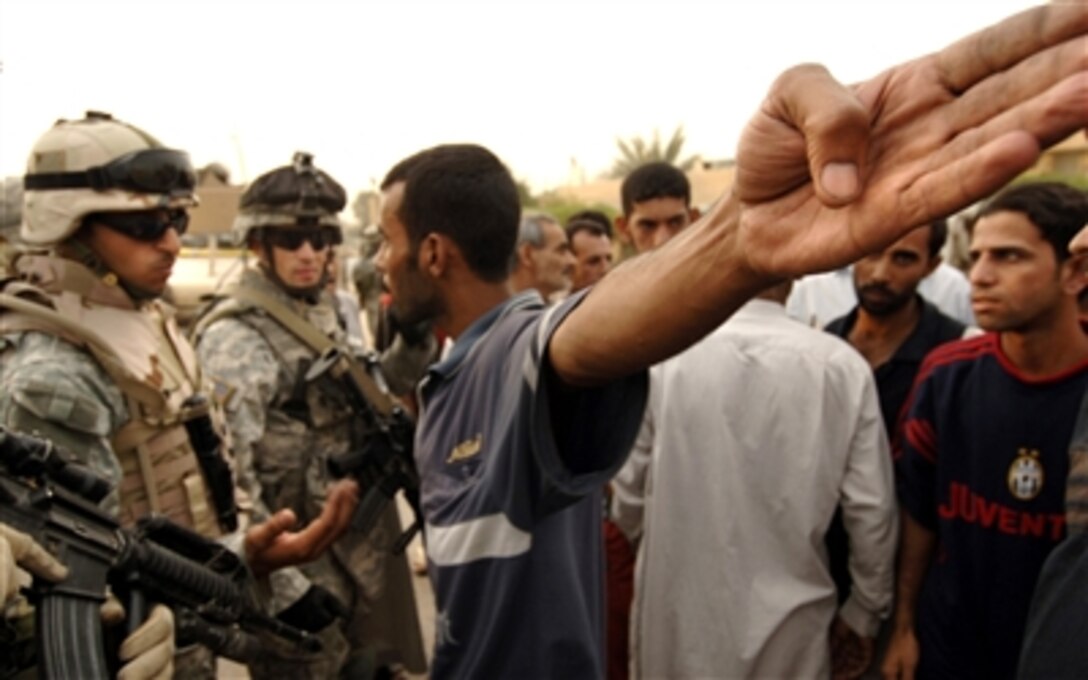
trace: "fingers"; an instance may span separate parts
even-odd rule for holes
[[[753,162],[738,164],[737,189],[741,201],[760,202],[780,197],[813,179],[816,194],[824,204],[834,207],[846,204],[860,193],[865,178],[870,130],[870,116],[855,92],[836,81],[824,67],[810,64],[796,67],[784,72],[774,83],[759,113],[750,123],[738,150],[738,157]]]
[[[2,604],[17,593],[19,585],[18,578],[18,569],[8,541],[2,536],[0,536],[0,604]]]
[[[1072,2],[1051,3],[1028,10],[954,43],[936,55],[938,72],[946,87],[954,94],[963,92],[991,75],[1007,70],[1023,60],[1047,48],[1088,33],[1088,1],[1076,0]]]
[[[102,604],[100,608],[100,615],[104,624],[109,625],[114,625],[120,623],[125,617],[125,611],[123,606],[113,593],[108,591],[106,599]]]
[[[122,642],[118,655],[121,661],[127,662],[118,673],[119,680],[147,680],[172,676],[172,661],[174,653],[174,620],[172,610],[160,604],[153,607],[147,620]]]
[[[69,570],[28,535],[6,525],[0,524],[0,534],[10,545],[11,554],[17,564],[31,573],[50,582],[57,582],[67,577]]]
[[[297,520],[293,510],[283,509],[274,514],[271,518],[250,528],[246,533],[245,543],[247,554],[251,552],[259,552],[271,546],[280,535],[294,528]]]
[[[299,549],[306,557],[306,561],[314,559],[340,537],[347,530],[358,502],[358,486],[353,480],[342,480],[332,486],[321,514],[298,535]]]
[[[789,117],[804,135],[809,163],[809,171],[815,182],[817,194],[826,205],[842,205],[857,196],[861,186],[870,131],[869,115],[853,91],[837,82],[823,66],[807,65],[788,70],[775,84],[775,92],[782,95],[783,107]]]

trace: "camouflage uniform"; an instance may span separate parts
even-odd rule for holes
[[[263,265],[244,271],[236,287],[203,311],[194,324],[193,337],[201,364],[216,383],[226,386],[226,415],[234,447],[238,483],[254,501],[256,516],[260,518],[271,508],[292,508],[303,523],[320,514],[332,479],[327,468],[328,459],[360,448],[366,437],[361,418],[353,413],[344,387],[328,376],[307,380],[305,375],[320,353],[242,294],[249,291],[275,302],[331,340],[345,355],[354,355],[337,313],[335,300],[322,283],[303,294],[290,294]],[[385,520],[366,536],[349,531],[321,558],[300,568],[313,584],[326,588],[351,610],[348,618],[321,631],[324,648],[319,656],[304,657],[281,650],[268,656],[267,663],[249,665],[253,677],[333,677],[339,673],[363,678],[378,662],[401,661],[422,671],[425,665],[405,557],[393,557],[389,551],[400,530],[394,506],[390,504]],[[407,348],[401,345],[386,362],[402,375],[407,372],[418,378],[426,364],[429,348]],[[375,607],[385,609],[387,576],[400,586],[396,626],[409,629],[409,635],[391,633],[375,616]],[[272,216],[281,219],[293,216],[286,210]],[[288,168],[283,168],[278,171],[294,179]],[[301,172],[316,172],[308,165]],[[260,219],[250,221],[261,229]],[[249,225],[241,230],[248,236]]]
[[[95,111],[78,121],[59,121],[36,142],[28,161],[19,241],[43,254],[25,254],[14,260],[10,277],[0,282],[0,424],[48,439],[65,448],[112,484],[112,491],[102,504],[126,526],[150,512],[160,513],[198,533],[217,538],[241,554],[245,516],[234,533],[222,537],[217,509],[184,423],[207,414],[207,407],[191,405],[189,396],[211,394],[197,366],[194,351],[175,326],[172,308],[155,298],[155,291],[140,291],[110,272],[79,234],[91,214],[102,224],[128,217],[127,225],[158,225],[158,235],[127,232],[130,239],[159,243],[171,228],[180,233],[187,223],[186,209],[194,205],[192,168],[185,153],[168,149],[144,131]],[[214,677],[214,660],[206,648],[192,645],[178,651],[174,668],[180,677]],[[283,570],[274,574],[274,589],[283,580],[298,582],[302,576]],[[213,424],[225,436],[221,413],[212,403]]]
[[[146,481],[139,472],[139,454],[120,457],[115,450],[120,432],[137,432],[125,425],[149,425],[148,433],[178,426],[185,413],[180,404],[202,385],[193,352],[174,324],[170,307],[155,300],[138,307],[120,287],[103,282],[81,264],[48,256],[24,256],[15,261],[16,268],[27,277],[48,281],[40,288],[21,287],[21,298],[33,304],[48,301],[72,321],[115,331],[98,336],[113,339],[118,358],[134,383],[164,397],[159,405],[133,402],[99,360],[74,339],[36,330],[20,330],[19,314],[4,309],[0,317],[0,423],[14,430],[35,434],[61,445],[111,483],[111,491],[102,506],[128,526],[155,507],[174,520],[209,535],[219,536],[212,503],[194,458],[183,446],[160,446],[148,457],[161,472],[151,484],[160,492],[152,506]],[[205,649],[192,646],[179,650],[174,670],[187,676],[214,678],[214,659]],[[81,296],[62,285],[65,281],[88,285]],[[228,540],[235,549],[241,548],[240,532]]]
[[[232,307],[231,312],[205,326],[198,319],[196,347],[202,366],[219,383],[228,386],[227,421],[233,438],[238,482],[253,500],[258,518],[270,507],[293,509],[303,523],[320,514],[331,478],[327,469],[327,459],[360,447],[365,437],[341,387],[326,377],[307,383],[304,376],[318,353],[259,309],[227,298],[218,304]],[[331,626],[322,633],[325,648],[320,659],[301,660],[298,666],[285,665],[282,657],[261,668],[250,667],[254,677],[285,677],[302,673],[309,677],[332,677],[348,660],[349,653],[380,654],[394,651],[376,649],[382,630],[375,630],[372,618],[374,603],[384,595],[385,575],[391,568],[404,571],[403,558],[388,554],[397,531],[397,522],[385,522],[365,537],[352,531],[337,541],[327,554],[300,569],[312,582],[328,589],[352,610],[350,618],[338,627]],[[283,304],[346,349],[346,337],[338,321],[331,297],[323,293],[315,304],[288,296],[262,273],[252,269],[245,272],[238,286],[253,288]],[[413,602],[407,602],[400,616],[414,619]],[[206,314],[216,314],[216,306]]]

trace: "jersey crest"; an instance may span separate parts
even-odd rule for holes
[[[1044,470],[1040,460],[1039,451],[1033,449],[1021,448],[1008,470],[1007,481],[1009,490],[1015,498],[1025,501],[1033,500],[1040,494],[1045,477]]]

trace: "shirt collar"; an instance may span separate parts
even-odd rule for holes
[[[934,335],[938,333],[941,314],[938,308],[920,295],[915,296],[921,305],[921,309],[919,321],[912,332],[895,353],[893,359],[916,361],[921,362],[934,346]]]
[[[470,324],[468,328],[457,338],[445,359],[431,366],[428,373],[444,380],[451,376],[461,365],[470,351],[482,337],[484,337],[497,321],[511,311],[536,305],[543,306],[543,300],[536,290],[530,289],[509,298],[486,312]]]

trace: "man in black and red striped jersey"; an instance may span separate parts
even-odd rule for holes
[[[883,668],[885,677],[1014,677],[1031,595],[1042,563],[1065,534],[1064,492],[1069,468],[1069,445],[1078,409],[1088,383],[1088,338],[1079,325],[1077,299],[1086,282],[1079,259],[1069,257],[1069,241],[1088,221],[1088,193],[1055,182],[1016,186],[995,197],[982,211],[971,232],[972,307],[985,335],[940,346],[922,364],[902,426],[901,449],[897,451],[897,481],[903,517],[893,637]]]

